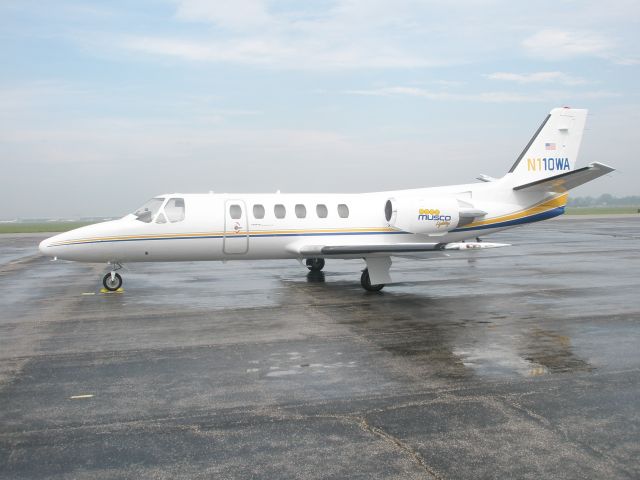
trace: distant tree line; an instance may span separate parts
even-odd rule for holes
[[[603,194],[597,197],[585,196],[587,197],[581,197],[569,198],[567,205],[570,207],[590,207],[613,206],[617,207],[636,206],[640,206],[640,196],[634,196],[616,197],[609,194]]]

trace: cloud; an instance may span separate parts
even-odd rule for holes
[[[526,93],[494,91],[471,93],[457,93],[437,91],[432,91],[420,88],[401,86],[394,86],[370,89],[348,90],[343,93],[354,95],[387,97],[402,96],[417,97],[435,101],[448,101],[494,103],[513,103],[552,102],[561,103],[566,100],[573,99],[591,99],[619,97],[617,93],[605,91],[574,92],[564,91],[550,91]]]
[[[559,71],[550,71],[546,72],[538,72],[522,74],[505,72],[497,72],[485,75],[486,78],[493,80],[515,82],[520,84],[541,83],[559,83],[571,86],[580,85],[588,83],[585,79],[571,76]]]
[[[640,64],[640,58],[635,54],[624,53],[621,46],[611,38],[594,31],[570,31],[554,29],[546,29],[524,39],[522,45],[529,55],[542,59],[558,61],[581,57],[595,57],[604,59],[620,65],[632,66]]]
[[[534,28],[537,33],[522,39],[522,29],[512,11],[500,7],[500,2],[489,2],[488,6],[476,0],[462,0],[454,5],[437,2],[417,2],[413,0],[342,0],[302,2],[275,0],[171,0],[176,9],[169,29],[159,29],[153,34],[132,31],[125,39],[117,39],[114,43],[123,48],[156,56],[165,56],[190,61],[268,66],[274,68],[304,70],[373,68],[377,69],[437,67],[475,63],[482,57],[490,58],[513,50],[546,60],[557,60],[583,56],[594,56],[622,64],[636,64],[637,57],[616,53],[617,42],[629,49],[634,36],[614,29],[620,22],[619,14],[614,16],[587,14],[587,7],[576,13],[572,8],[560,6],[555,23],[561,25],[581,14],[586,30],[567,30],[549,26],[548,16],[541,14],[538,7],[530,7],[517,15],[528,17],[527,29]],[[595,12],[603,9],[598,5],[590,5]],[[496,20],[496,9],[500,10],[500,21]],[[504,24],[514,25],[505,29]]]
[[[529,54],[536,57],[552,60],[559,60],[582,56],[589,56],[608,57],[614,47],[614,43],[609,39],[595,32],[583,31],[573,31],[553,29],[546,29],[526,38],[521,44]]]
[[[85,101],[92,96],[89,90],[60,81],[54,80],[40,80],[27,83],[17,86],[10,86],[0,85],[0,103],[3,107],[3,113],[10,111],[14,114],[17,112],[24,112],[32,108],[46,109],[59,108],[62,106],[67,106],[71,103],[77,104]],[[0,114],[0,121],[9,116]]]
[[[573,1],[513,6],[504,0],[443,2],[408,0],[313,0],[305,3],[286,0],[164,0],[160,2],[140,2],[124,9],[113,8],[100,14],[106,7],[94,0],[73,8],[72,23],[67,10],[53,7],[36,8],[34,2],[13,2],[11,8],[47,21],[44,26],[30,21],[25,25],[32,35],[49,38],[61,35],[80,45],[84,52],[93,50],[111,57],[121,55],[123,49],[146,55],[155,60],[165,57],[193,62],[226,63],[296,70],[345,69],[403,69],[476,64],[492,60],[519,57],[524,53],[539,58],[554,60],[591,55],[617,63],[631,65],[638,63],[636,35],[637,2],[622,0],[606,6],[596,0],[584,0],[577,9]],[[582,25],[581,29],[566,30],[563,25]],[[24,34],[24,28],[16,29],[16,33]]]
[[[190,61],[202,61],[274,66],[292,69],[320,70],[324,69],[385,68],[391,67],[396,68],[426,67],[440,65],[439,63],[406,53],[388,46],[377,48],[364,48],[360,46],[332,47],[313,42],[284,42],[276,38],[267,38],[251,37],[243,39],[220,41],[184,40],[179,38],[146,36],[142,37],[130,36],[120,41],[120,46],[126,49],[150,54],[168,56]]]
[[[416,15],[430,14],[429,8],[408,0],[399,0],[393,4],[376,0],[336,0],[328,5],[323,2],[285,2],[261,0],[220,1],[198,0],[173,0],[176,7],[175,19],[179,20],[170,30],[151,35],[134,33],[106,42],[105,49],[115,44],[125,49],[157,56],[166,56],[189,61],[267,66],[277,68],[304,70],[372,68],[418,68],[458,64],[464,60],[460,44],[452,41],[450,33],[441,29],[441,21],[436,21],[429,15],[419,22]],[[436,37],[448,37],[448,41],[436,41]],[[188,21],[188,29],[183,28]]]
[[[351,90],[344,92],[348,94],[367,96],[405,96],[418,97],[430,100],[441,101],[464,101],[490,103],[531,102],[539,101],[538,99],[530,95],[506,92],[455,93],[438,91],[432,91],[421,88],[400,86],[394,86],[371,89]]]
[[[177,6],[176,17],[181,20],[199,22],[208,22],[231,29],[240,29],[260,27],[268,24],[272,22],[273,18],[268,14],[266,4],[261,0],[217,0],[213,2],[209,0],[179,0]]]
[[[123,40],[121,45],[126,48],[143,52],[180,58],[193,61],[213,61],[258,64],[270,63],[277,59],[289,57],[293,54],[294,50],[288,47],[263,40],[253,39],[232,42],[226,41],[220,41],[202,42],[163,37],[129,37]]]

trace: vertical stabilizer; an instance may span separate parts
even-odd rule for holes
[[[584,129],[587,113],[585,109],[565,108],[554,108],[545,119],[511,168],[507,175],[511,178],[514,184],[528,183],[554,176],[574,170]]]

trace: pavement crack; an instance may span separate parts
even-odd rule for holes
[[[399,450],[407,455],[411,461],[419,467],[432,478],[439,480],[444,480],[444,477],[435,471],[426,461],[418,451],[399,438],[381,428],[371,424],[365,416],[359,415],[325,414],[313,415],[289,413],[282,410],[279,414],[274,416],[273,412],[265,413],[266,416],[283,421],[316,419],[332,419],[358,426],[361,430],[377,437],[394,448]]]
[[[419,452],[403,441],[399,438],[387,432],[381,428],[373,425],[364,417],[347,417],[356,420],[358,425],[361,429],[374,435],[399,449],[409,456],[410,459],[432,477],[439,480],[443,480],[442,476],[435,472],[433,468],[429,465]]]
[[[496,398],[501,400],[507,405],[524,415],[537,422],[550,431],[562,437],[566,443],[572,445],[580,450],[597,456],[610,467],[615,470],[621,470],[626,474],[631,473],[623,466],[622,466],[604,450],[575,438],[570,435],[569,431],[557,422],[553,422],[543,416],[536,413],[523,405],[511,396],[500,396]]]

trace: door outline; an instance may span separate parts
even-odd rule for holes
[[[245,202],[241,200],[226,200],[224,206],[224,227],[223,254],[239,255],[248,253],[249,242],[248,219],[248,214]],[[242,213],[240,219],[232,219],[230,215],[230,209],[231,205],[237,205],[241,207]]]

